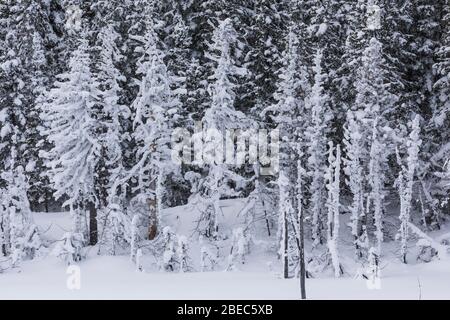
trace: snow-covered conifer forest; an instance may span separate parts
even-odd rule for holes
[[[450,298],[450,0],[0,0],[0,298],[179,298],[286,299],[313,298],[350,299]]]

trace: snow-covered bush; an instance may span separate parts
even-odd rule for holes
[[[7,183],[7,187],[0,190],[0,241],[2,254],[11,258],[11,267],[19,267],[22,259],[33,259],[37,254],[42,245],[38,229],[34,224],[27,194],[28,184],[22,166],[18,166],[17,168],[6,171],[1,174],[1,178]],[[11,160],[10,166],[14,168],[14,161]],[[13,150],[11,159],[15,158]]]
[[[245,264],[245,255],[249,254],[250,239],[244,232],[243,228],[239,227],[233,230],[232,240],[232,244],[228,258],[228,263],[227,270],[233,270],[238,269],[238,264]]]
[[[419,251],[417,258],[417,260],[421,261],[426,263],[431,261],[437,256],[438,252],[432,246],[429,240],[421,238],[418,242],[417,240],[416,246],[418,247]]]
[[[98,248],[104,247],[104,249],[109,255],[113,255],[117,254],[117,247],[125,248],[130,242],[131,238],[129,233],[130,227],[130,222],[128,218],[123,211],[122,207],[119,204],[112,203],[108,205],[107,210],[101,210],[98,218],[100,223],[101,229],[100,247]]]
[[[165,226],[163,229],[162,237],[163,236],[163,251],[161,264],[161,268],[166,271],[175,271],[178,265],[179,265],[179,261],[177,255],[177,249],[176,247],[178,242],[177,239],[177,235],[173,232],[169,226]]]
[[[378,253],[376,248],[372,247],[369,250],[368,258],[367,277],[370,280],[375,280],[380,278],[380,266],[379,253]]]
[[[178,236],[178,243],[177,252],[179,263],[179,271],[181,272],[185,272],[192,271],[192,268],[190,259],[188,254],[189,248],[188,239],[184,236]]]
[[[84,238],[82,234],[70,232],[66,232],[61,240],[57,243],[52,252],[52,254],[63,260],[67,265],[70,265],[80,261],[84,258],[84,253],[83,255],[82,249],[84,245]]]
[[[199,236],[200,250],[200,268],[202,272],[209,271],[214,271],[216,268],[219,262],[219,248],[213,243],[209,242],[209,243],[205,240],[203,236]]]

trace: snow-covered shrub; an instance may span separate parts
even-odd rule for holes
[[[178,236],[178,243],[177,252],[179,263],[180,264],[179,271],[182,272],[192,271],[192,268],[190,260],[188,253],[189,248],[188,239],[184,236]]]
[[[200,267],[202,272],[209,271],[214,271],[217,266],[219,257],[219,252],[218,248],[215,244],[211,243],[206,243],[203,236],[199,236],[199,241],[201,246],[200,249]]]
[[[23,246],[23,252],[26,257],[34,258],[35,257],[39,256],[39,254],[42,250],[43,249],[43,245],[37,226],[33,224],[28,229],[24,237]]]
[[[192,271],[192,264],[189,257],[188,252],[189,249],[188,240],[185,236],[179,235],[173,232],[169,226],[163,227],[163,249],[162,260],[160,263],[160,268],[166,271],[174,271],[179,270],[179,272],[183,272]]]
[[[419,254],[418,252],[417,260],[421,261],[426,263],[431,261],[437,256],[438,252],[431,245],[430,241],[422,238],[416,243],[416,245],[419,249]]]
[[[228,258],[228,263],[227,270],[233,270],[237,269],[237,264],[245,264],[245,255],[249,253],[250,240],[244,232],[243,228],[238,227],[233,230],[232,240],[232,244]]]
[[[63,260],[66,264],[70,265],[76,262],[81,261],[84,257],[82,250],[84,242],[84,236],[80,233],[67,232],[63,235],[63,239],[57,243],[55,247],[52,252],[52,254]]]
[[[101,237],[100,242],[101,246],[104,246],[106,252],[110,255],[115,255],[117,252],[117,247],[124,247],[130,242],[131,238],[129,232],[130,227],[129,225],[130,223],[122,208],[119,204],[112,203],[108,205],[107,210],[103,210],[99,212],[99,220],[102,228],[101,233]]]
[[[166,271],[172,271],[176,270],[176,266],[179,264],[179,260],[178,260],[176,247],[177,243],[177,235],[173,232],[169,226],[163,227],[163,239],[164,243],[163,246],[164,250],[163,252],[161,264],[161,268]]]
[[[1,174],[1,178],[7,183],[7,187],[0,191],[0,241],[2,254],[11,258],[11,267],[19,267],[22,259],[33,259],[42,245],[37,227],[34,225],[27,194],[28,184],[23,167],[19,166],[15,169],[6,171]],[[11,160],[11,167],[14,167],[14,162]],[[12,152],[12,159],[14,158],[14,152]]]

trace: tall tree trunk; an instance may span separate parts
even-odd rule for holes
[[[288,220],[286,216],[284,218],[284,278],[287,279],[289,278],[289,270],[288,251]]]
[[[45,190],[44,200],[45,210],[48,214],[49,210],[49,195],[47,190]]]
[[[299,256],[300,262],[299,260],[300,268],[300,283],[301,295],[301,299],[306,299],[306,290],[305,286],[306,278],[305,257],[304,244],[304,228],[303,213],[302,210],[299,216],[299,238],[300,242],[299,251]]]
[[[95,205],[95,203],[91,202],[88,204],[89,212],[89,245],[93,245],[97,244],[98,240],[98,236],[97,215],[97,209]]]

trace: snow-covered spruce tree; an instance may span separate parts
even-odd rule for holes
[[[361,63],[358,72],[359,80],[356,85],[356,97],[354,102],[355,120],[359,125],[363,134],[360,144],[365,152],[363,163],[365,163],[366,185],[368,195],[365,201],[365,212],[361,222],[363,231],[368,230],[371,219],[374,221],[377,244],[379,249],[383,240],[382,223],[382,218],[384,207],[384,189],[387,158],[389,150],[385,136],[385,130],[388,124],[386,117],[387,112],[392,110],[395,97],[390,92],[386,82],[385,71],[386,65],[382,50],[382,44],[373,36],[364,50],[361,59]]]
[[[352,201],[350,207],[351,216],[350,223],[351,233],[354,239],[355,253],[358,259],[363,257],[363,251],[368,249],[368,239],[366,225],[362,223],[365,213],[365,191],[364,166],[363,162],[365,158],[365,153],[363,149],[363,134],[361,126],[357,121],[353,112],[349,111],[347,115],[347,122],[344,131],[345,158],[343,158],[344,165],[344,171],[346,175],[346,182],[352,194]]]
[[[330,102],[327,107],[333,111],[334,117],[329,120],[328,127],[330,131],[336,132],[339,136],[345,115],[346,107],[342,102],[342,96],[346,94],[348,85],[341,80],[342,75],[337,72],[343,65],[343,58],[346,36],[348,31],[347,20],[348,11],[353,1],[342,5],[342,2],[337,0],[318,1],[302,0],[296,0],[294,1],[287,1],[290,5],[289,12],[292,16],[295,27],[299,29],[299,36],[302,40],[300,50],[305,57],[308,57],[310,68],[315,65],[314,59],[315,53],[318,49],[323,56],[321,64],[325,77],[323,81],[324,88]]]
[[[282,66],[278,72],[279,80],[274,97],[275,103],[263,110],[262,115],[269,113],[280,131],[282,137],[282,141],[280,158],[281,162],[280,166],[291,180],[289,193],[293,196],[296,192],[292,186],[295,185],[294,177],[298,174],[294,159],[298,159],[298,161],[304,161],[303,154],[298,154],[299,148],[303,148],[303,144],[300,140],[302,134],[305,128],[305,123],[304,118],[307,113],[305,102],[305,98],[309,91],[308,75],[303,60],[298,51],[299,40],[292,26],[289,31],[286,37],[286,48],[284,52],[284,57],[282,61]],[[288,216],[289,228],[296,232],[297,220],[297,216]]]
[[[119,240],[118,230],[120,223],[124,218],[119,217],[125,210],[121,206],[125,200],[126,189],[116,190],[116,184],[125,176],[126,172],[123,163],[123,143],[126,138],[124,124],[130,113],[129,108],[119,103],[122,90],[118,82],[123,82],[124,78],[116,66],[123,60],[116,43],[119,37],[113,26],[107,26],[102,28],[98,34],[97,39],[95,66],[95,79],[98,84],[98,101],[96,105],[96,119],[99,123],[99,128],[97,132],[99,142],[101,146],[99,157],[96,168],[95,187],[102,210],[99,213],[100,229],[100,243],[105,245],[109,254],[114,254],[114,248]]]
[[[302,120],[306,116],[306,111],[304,98],[307,94],[309,87],[306,68],[303,64],[303,60],[298,51],[299,41],[293,27],[290,27],[285,39],[286,47],[280,58],[282,64],[277,73],[279,79],[276,85],[276,90],[273,96],[274,103],[265,108],[262,112],[261,116],[269,115],[278,128],[283,139],[280,158],[282,169],[287,172],[289,177],[295,177],[297,168],[291,162],[295,157],[300,158],[297,154],[297,142],[299,135],[303,134],[303,130],[305,126]],[[254,190],[263,189],[259,192],[260,200],[269,204],[276,197],[267,193],[275,193],[265,181],[256,177],[258,180]],[[270,210],[270,206],[264,209],[265,211]],[[267,214],[264,215],[268,223]]]
[[[176,118],[179,107],[179,100],[176,93],[170,89],[175,80],[170,75],[164,62],[164,53],[158,46],[159,42],[150,19],[146,25],[146,34],[140,40],[143,44],[143,50],[142,55],[138,62],[138,67],[137,71],[140,76],[138,93],[131,106],[134,116],[133,129],[131,134],[136,146],[136,163],[127,175],[126,180],[132,177],[133,192],[136,194],[134,198],[135,202],[139,202],[142,210],[136,213],[142,218],[140,223],[145,225],[149,230],[144,238],[152,240],[160,233],[161,219],[160,212],[162,208],[162,198],[165,192],[163,184],[165,176],[170,169],[170,153],[169,146],[173,122]]]
[[[340,145],[334,146],[332,142],[329,142],[328,161],[328,168],[325,174],[326,188],[328,192],[326,204],[327,210],[327,242],[328,252],[334,272],[336,278],[341,276],[343,272],[339,260],[338,245],[339,229],[340,195],[340,181],[341,159],[341,152]]]
[[[11,151],[8,169],[1,174],[1,178],[6,182],[6,187],[1,190],[0,205],[1,223],[0,228],[2,231],[1,244],[2,254],[10,258],[10,266],[14,268],[20,267],[22,259],[31,259],[35,257],[42,245],[38,230],[33,221],[27,194],[28,184],[25,172],[22,166],[15,166],[15,160],[17,157],[14,147]]]
[[[383,201],[385,196],[384,187],[384,166],[386,162],[385,147],[382,142],[382,138],[378,128],[378,119],[374,119],[372,131],[372,139],[370,149],[370,155],[368,175],[367,179],[370,187],[370,192],[366,204],[366,220],[369,215],[370,208],[372,205],[373,219],[375,230],[375,235],[377,246],[378,254],[381,255],[381,244],[384,240],[383,229],[383,217],[384,205]]]
[[[212,82],[209,88],[209,93],[211,97],[211,102],[202,119],[203,132],[194,134],[193,138],[201,141],[203,148],[203,160],[206,171],[206,176],[201,178],[201,187],[199,193],[191,195],[189,202],[196,205],[200,212],[198,231],[207,238],[219,239],[219,217],[220,211],[219,200],[224,197],[236,196],[237,192],[228,184],[232,180],[239,188],[243,183],[244,178],[232,171],[228,164],[224,164],[225,156],[223,140],[231,129],[250,129],[250,122],[243,113],[234,109],[235,88],[234,77],[243,74],[244,70],[236,66],[231,55],[231,48],[237,40],[237,35],[229,19],[220,22],[215,31],[207,55],[215,64],[214,74],[209,78]]]
[[[407,162],[406,166],[402,164],[400,156],[398,152],[397,153],[398,160],[401,167],[401,171],[397,181],[397,185],[400,197],[400,214],[399,218],[401,223],[398,237],[401,242],[401,259],[403,263],[407,263],[407,243],[409,235],[409,228],[408,223],[410,222],[411,216],[413,189],[415,173],[418,166],[418,161],[419,149],[422,142],[420,138],[420,118],[417,114],[412,121],[411,126],[411,133],[406,143],[407,151]]]
[[[35,105],[39,102],[43,89],[47,87],[56,70],[55,57],[52,52],[59,37],[55,33],[56,26],[51,24],[51,3],[47,2],[28,0],[17,1],[7,0],[0,9],[0,19],[1,23],[0,40],[2,48],[0,55],[0,121],[1,129],[0,166],[3,171],[12,147],[22,156],[15,161],[16,166],[21,165],[29,182],[29,189],[27,190],[32,207],[36,208],[48,193],[48,180],[39,176],[46,170],[38,158],[40,136],[37,129],[40,124]]]
[[[450,124],[450,79],[449,75],[450,71],[450,2],[447,0],[442,2],[443,6],[439,13],[442,15],[440,28],[441,28],[439,45],[435,50],[435,63],[433,67],[436,77],[433,87],[435,101],[432,112],[432,117],[430,121],[431,130],[428,134],[429,138],[434,143],[424,143],[424,148],[430,148],[429,155],[429,162],[426,166],[428,172],[432,174],[426,179],[432,183],[423,183],[424,192],[428,202],[433,203],[426,218],[428,226],[434,228],[439,227],[442,214],[449,211],[450,203],[447,190],[447,186],[444,179],[438,177],[444,177],[441,172],[446,170],[450,157],[450,136],[448,128]],[[437,173],[438,179],[434,179]]]
[[[279,78],[276,91],[274,94],[274,99],[276,103],[264,109],[262,113],[263,116],[270,113],[274,122],[278,125],[283,139],[281,164],[290,176],[296,169],[295,165],[291,165],[291,155],[297,151],[296,147],[296,143],[298,132],[305,128],[303,116],[304,117],[306,112],[305,97],[309,91],[309,86],[306,68],[298,51],[299,39],[291,26],[286,38],[286,49],[284,53],[283,65],[278,72]]]
[[[285,12],[285,3],[271,0],[252,1],[251,2],[254,12],[251,16],[252,22],[247,36],[248,46],[248,52],[246,58],[246,64],[250,74],[248,99],[252,101],[253,107],[251,113],[258,117],[261,111],[277,102],[274,98],[274,95],[277,90],[277,81],[282,73],[278,74],[283,65],[283,59],[287,60],[288,49],[283,50],[288,44],[285,40],[285,35],[289,20]]]
[[[326,159],[326,128],[330,115],[327,105],[327,96],[324,90],[324,82],[326,77],[323,73],[321,65],[322,55],[320,51],[317,51],[314,60],[314,83],[307,101],[307,105],[311,113],[310,122],[305,132],[307,148],[307,173],[310,178],[309,192],[310,196],[308,210],[312,218],[312,233],[313,245],[316,246],[323,243],[323,238],[322,231],[324,227],[324,183],[323,178]]]
[[[99,101],[98,85],[94,79],[90,69],[91,61],[88,52],[88,41],[82,38],[78,47],[73,53],[69,63],[69,71],[58,76],[58,80],[46,96],[47,102],[42,105],[41,118],[44,124],[41,134],[45,136],[48,142],[52,144],[52,148],[48,151],[42,151],[41,155],[46,161],[49,176],[54,190],[55,198],[65,197],[66,201],[62,204],[69,207],[74,217],[74,225],[73,232],[83,234],[84,239],[89,239],[90,244],[95,244],[97,240],[96,200],[98,200],[95,188],[96,169],[101,148],[98,133],[99,122],[95,118],[95,106]],[[87,231],[85,212],[88,208],[90,212],[89,229]]]

